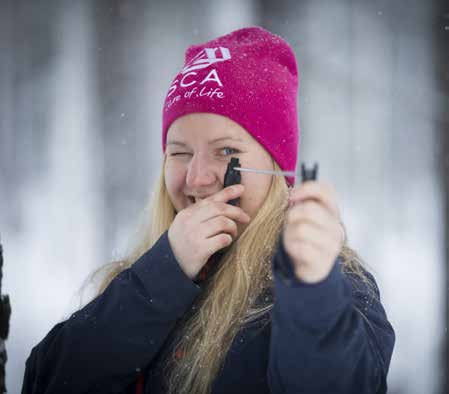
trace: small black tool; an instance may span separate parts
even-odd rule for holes
[[[240,171],[234,169],[234,167],[240,167],[241,165],[238,158],[233,157],[228,164],[226,174],[225,172],[224,181],[224,187],[228,187],[228,186],[241,183],[241,175]],[[227,202],[227,203],[235,206],[239,203],[239,198],[237,198]]]
[[[308,181],[311,180],[315,180],[317,179],[318,167],[318,163],[315,163],[313,168],[311,169],[306,169],[305,165],[303,162],[301,165],[301,170],[302,182]]]

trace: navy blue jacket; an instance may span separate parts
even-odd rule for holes
[[[379,299],[372,297],[366,285],[356,277],[342,272],[340,258],[336,259],[334,266],[328,277],[316,284],[303,283],[292,275],[290,259],[279,241],[272,262],[274,281],[274,306],[268,317],[248,324],[238,333],[226,357],[224,365],[213,385],[212,393],[253,393],[338,394],[387,393],[386,378],[395,341],[395,335]],[[165,383],[161,372],[165,358],[172,349],[175,323],[191,309],[202,288],[184,274],[173,254],[166,231],[153,247],[128,269],[118,274],[103,293],[63,322],[56,325],[32,351],[26,363],[22,394],[100,393],[138,393],[136,382],[139,376],[145,379],[143,392],[157,394],[166,392]],[[373,283],[377,298],[379,293],[373,277],[366,273]],[[266,301],[271,295],[263,294]]]

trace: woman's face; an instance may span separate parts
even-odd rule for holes
[[[238,158],[242,167],[261,169],[273,169],[271,156],[247,131],[238,124],[226,117],[209,113],[192,113],[179,118],[171,125],[167,133],[166,158],[164,170],[166,187],[171,200],[177,212],[195,203],[190,197],[205,198],[223,189],[224,176],[232,156]],[[240,198],[239,206],[253,218],[263,203],[268,193],[271,182],[271,175],[241,172],[241,183],[246,187]],[[246,225],[238,222],[239,235]]]

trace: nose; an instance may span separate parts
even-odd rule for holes
[[[219,169],[216,164],[205,155],[193,155],[188,167],[186,179],[186,183],[191,189],[215,184],[219,178]]]

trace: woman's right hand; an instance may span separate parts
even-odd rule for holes
[[[193,280],[211,256],[219,250],[231,244],[238,234],[236,221],[248,224],[251,218],[239,207],[225,203],[238,197],[244,192],[244,185],[239,184],[227,187],[212,195],[178,212],[168,231],[168,238],[175,257],[183,270],[189,278]]]

